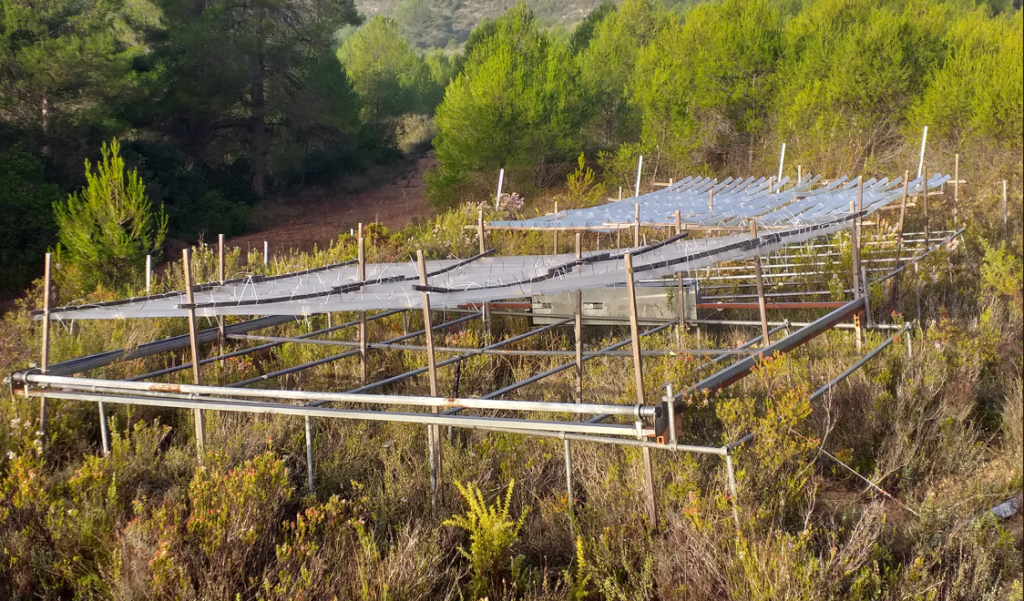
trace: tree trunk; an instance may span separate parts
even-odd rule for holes
[[[267,160],[265,86],[264,29],[263,25],[264,11],[262,0],[255,0],[253,6],[253,18],[254,52],[249,56],[251,117],[252,184],[252,190],[261,197],[266,194]]]
[[[49,132],[49,106],[48,97],[44,94],[41,99],[41,117],[42,139],[42,154],[48,157],[51,153],[48,136]]]

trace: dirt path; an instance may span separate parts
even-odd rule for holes
[[[324,248],[340,234],[356,227],[358,223],[379,222],[392,229],[399,229],[418,219],[430,218],[434,213],[425,196],[424,173],[437,163],[431,155],[417,160],[413,169],[400,175],[392,182],[360,193],[350,194],[329,189],[314,189],[305,191],[296,197],[270,199],[258,207],[254,218],[257,225],[254,232],[228,240],[228,245],[241,247],[244,252],[250,248],[262,251],[263,241],[268,241],[272,253],[292,250],[311,251],[314,245]]]

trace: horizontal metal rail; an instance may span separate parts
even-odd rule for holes
[[[429,372],[429,367],[423,367],[390,377],[349,391],[351,393],[362,393],[425,373]],[[537,328],[529,331],[478,349],[467,349],[475,351],[484,351],[498,348],[533,336],[543,332],[563,325],[570,320],[565,320]],[[435,368],[441,367],[459,362],[480,353],[468,353],[436,363]]]
[[[494,428],[511,427],[524,431],[559,432],[613,436],[617,435],[633,437],[651,435],[654,429],[625,425],[603,424],[588,424],[584,422],[566,422],[471,416],[455,416],[442,414],[355,410],[253,401],[243,401],[227,399],[189,399],[74,392],[50,388],[44,389],[19,389],[15,391],[19,396],[56,398],[78,401],[101,402],[107,404],[138,405],[168,408],[211,410],[248,413],[348,419],[378,422],[424,424],[467,428],[486,427]],[[558,404],[568,408],[574,404]]]
[[[170,399],[187,400],[198,400],[214,397],[239,397],[251,399],[267,399],[309,402],[340,402],[366,404],[424,407],[459,407],[476,409],[585,414],[609,413],[633,417],[652,418],[655,414],[655,407],[641,407],[617,405],[566,403],[531,401],[512,401],[481,398],[455,398],[403,395],[359,394],[355,393],[237,388],[233,387],[159,383],[131,382],[90,378],[79,378],[22,372],[11,375],[12,385],[44,385],[49,390],[65,389],[86,392],[127,394],[150,393],[144,396],[165,396]],[[218,398],[223,401],[231,401],[231,398]]]
[[[261,382],[274,378],[298,372],[307,369],[349,357],[356,356],[362,351],[358,349],[350,351],[276,371],[231,384],[232,387],[242,387]],[[433,326],[431,330],[437,330],[482,317],[483,313],[477,313]],[[389,343],[397,343],[423,334],[425,330],[417,331],[385,341]]]
[[[895,341],[897,337],[907,332],[913,325],[909,323],[901,327],[899,331],[856,362],[841,374],[832,380],[808,398],[812,401],[830,392],[834,387],[857,371]]]
[[[200,360],[199,364],[203,365],[229,358],[245,355],[279,346],[283,342],[272,342],[238,350]],[[192,362],[182,364],[128,378],[129,381],[140,381],[191,368]],[[300,335],[288,340],[301,340],[358,325],[361,320],[355,320]],[[384,312],[367,317],[367,322],[402,313],[407,309],[398,309]],[[234,334],[225,337],[235,339],[244,338],[245,334]]]
[[[675,395],[677,409],[682,407],[681,399],[687,394],[710,390],[719,390],[747,375],[762,358],[788,351],[801,345],[857,313],[863,312],[866,307],[866,299],[862,297],[852,301],[803,327],[784,338],[762,349],[758,355],[744,358],[689,387],[686,391]]]
[[[48,367],[47,373],[58,375],[68,375],[97,369],[121,360],[132,360],[146,357],[156,354],[187,348],[190,343],[189,335],[185,334],[139,345],[138,347],[118,349],[53,364]],[[296,316],[269,316],[226,325],[224,335],[239,334],[296,321]],[[201,344],[216,341],[219,335],[218,328],[210,328],[197,332],[197,343]]]
[[[462,357],[448,360],[452,362],[478,355],[519,356],[575,356],[575,351],[567,350],[501,349],[497,347],[510,341],[502,341],[501,343],[478,349],[463,347],[434,347],[434,352],[445,353],[460,353]],[[245,340],[271,340],[279,343],[296,342],[318,345],[352,347],[359,346],[360,342],[352,341],[318,340],[301,340],[292,338],[261,336],[235,335],[232,339]],[[643,356],[673,356],[685,354],[717,355],[722,354],[735,354],[737,349],[688,349],[682,353],[676,350],[655,349],[642,351]],[[422,345],[413,345],[378,343],[367,343],[367,347],[375,349],[395,350],[428,351],[429,347]],[[601,351],[599,352],[585,352],[583,357],[612,356],[623,357],[632,355],[632,351]],[[562,320],[550,326],[564,326],[572,320]]]

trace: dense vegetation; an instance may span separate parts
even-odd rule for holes
[[[324,185],[432,142],[440,165],[427,179],[438,217],[396,232],[369,224],[368,261],[405,260],[419,248],[434,258],[473,255],[478,243],[468,232],[481,208],[493,220],[593,204],[634,183],[637,155],[645,155],[644,187],[687,173],[775,173],[780,143],[787,143],[786,171],[894,175],[916,169],[921,127],[929,125],[928,171],[952,172],[953,153],[961,153],[961,242],[935,251],[920,267],[870,289],[874,320],[899,323],[914,316],[910,347],[901,339],[829,394],[809,402],[812,393],[860,357],[848,331],[831,331],[718,394],[688,399],[680,443],[722,445],[755,430],[760,436],[736,453],[738,498],[730,498],[719,459],[655,452],[660,525],[646,522],[639,451],[573,443],[577,504],[568,512],[561,441],[467,431],[444,438],[443,501],[432,510],[423,428],[319,419],[314,422],[316,494],[306,487],[305,437],[297,418],[208,413],[208,453],[198,463],[190,412],[107,406],[113,450],[103,457],[95,405],[51,400],[46,443],[38,430],[39,407],[0,387],[0,599],[449,599],[765,601],[1022,601],[1021,520],[999,521],[985,510],[1021,492],[1023,482],[1024,240],[1022,233],[1022,15],[1010,2],[958,0],[782,0],[589,3],[589,16],[569,17],[575,3],[518,4],[490,20],[494,3],[412,0],[374,5],[395,17],[362,18],[350,1],[0,0],[0,287],[25,294],[0,323],[0,373],[24,368],[40,357],[39,327],[28,315],[44,295],[37,273],[42,252],[60,242],[53,292],[57,303],[100,301],[141,293],[140,258],[167,238],[192,243],[202,234],[240,232],[260,199]],[[182,319],[55,323],[51,333],[52,363],[186,332]],[[475,356],[440,371],[441,393],[473,397],[562,363],[558,357]],[[289,344],[205,365],[203,382],[223,385],[333,354],[331,347]],[[228,273],[275,274],[353,259],[358,245],[344,232],[329,248],[270,261],[232,249]],[[585,393],[594,402],[632,404],[636,397],[627,358],[605,357],[587,363]],[[328,362],[265,384],[293,389],[350,390],[360,381],[359,364],[353,359]],[[645,358],[647,398],[668,382],[680,391],[715,368],[697,355]],[[756,334],[747,329],[707,328],[646,337],[644,348],[735,346]],[[475,322],[437,334],[443,346],[476,347],[524,332],[526,319],[496,318],[489,333]],[[840,234],[840,256],[823,260],[823,281],[793,279],[789,291],[849,287],[850,244]],[[113,364],[91,375],[120,379],[190,361],[186,351]],[[370,377],[377,380],[425,366],[423,354],[376,350],[370,354]],[[513,392],[508,398],[563,401],[573,397],[574,377],[564,372]],[[550,253],[550,235],[496,232],[491,242],[503,254]],[[384,340],[420,326],[416,315],[371,321],[369,339]],[[496,169],[507,168],[505,190],[526,193],[526,203],[490,208]],[[948,188],[931,202],[930,227],[949,230],[955,218]],[[572,349],[572,332],[556,330],[509,348]],[[200,282],[215,279],[215,252],[200,242],[193,257]],[[627,335],[621,328],[587,328],[584,346],[595,350]],[[327,316],[319,316],[259,333],[289,336],[327,327]],[[397,394],[428,394],[426,378],[411,378],[384,389]],[[182,289],[180,268],[158,271],[156,291]],[[870,233],[891,242],[895,216],[889,214]],[[1008,181],[1009,205],[1004,223],[1000,180]],[[924,215],[913,209],[907,229],[921,230]],[[785,315],[799,321],[821,314],[807,309]],[[156,381],[190,381],[182,370]],[[587,233],[585,249],[609,241]],[[889,335],[871,331],[867,349]]]

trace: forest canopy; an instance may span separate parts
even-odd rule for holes
[[[427,175],[430,200],[439,208],[481,198],[484,175],[500,168],[533,171],[539,183],[551,165],[573,165],[581,153],[600,164],[606,184],[614,186],[641,153],[653,179],[698,172],[745,174],[771,169],[783,142],[790,162],[821,172],[903,171],[924,126],[930,127],[930,148],[969,153],[980,161],[1019,165],[1022,142],[1022,10],[1009,0],[730,0],[667,2],[652,0],[569,3],[519,2],[503,13],[485,1],[476,21],[466,21],[464,4],[445,0],[409,0],[380,4],[386,14],[366,18],[352,0],[255,0],[251,2],[160,0],[0,0],[0,208],[6,216],[0,241],[0,270],[7,294],[21,290],[40,268],[34,258],[57,243],[52,205],[84,185],[83,160],[98,160],[101,145],[117,136],[126,165],[138,171],[153,204],[168,215],[168,239],[192,243],[203,234],[244,232],[253,208],[266,195],[322,184],[400,158],[409,117],[418,114],[421,135],[432,136],[440,168]]]

